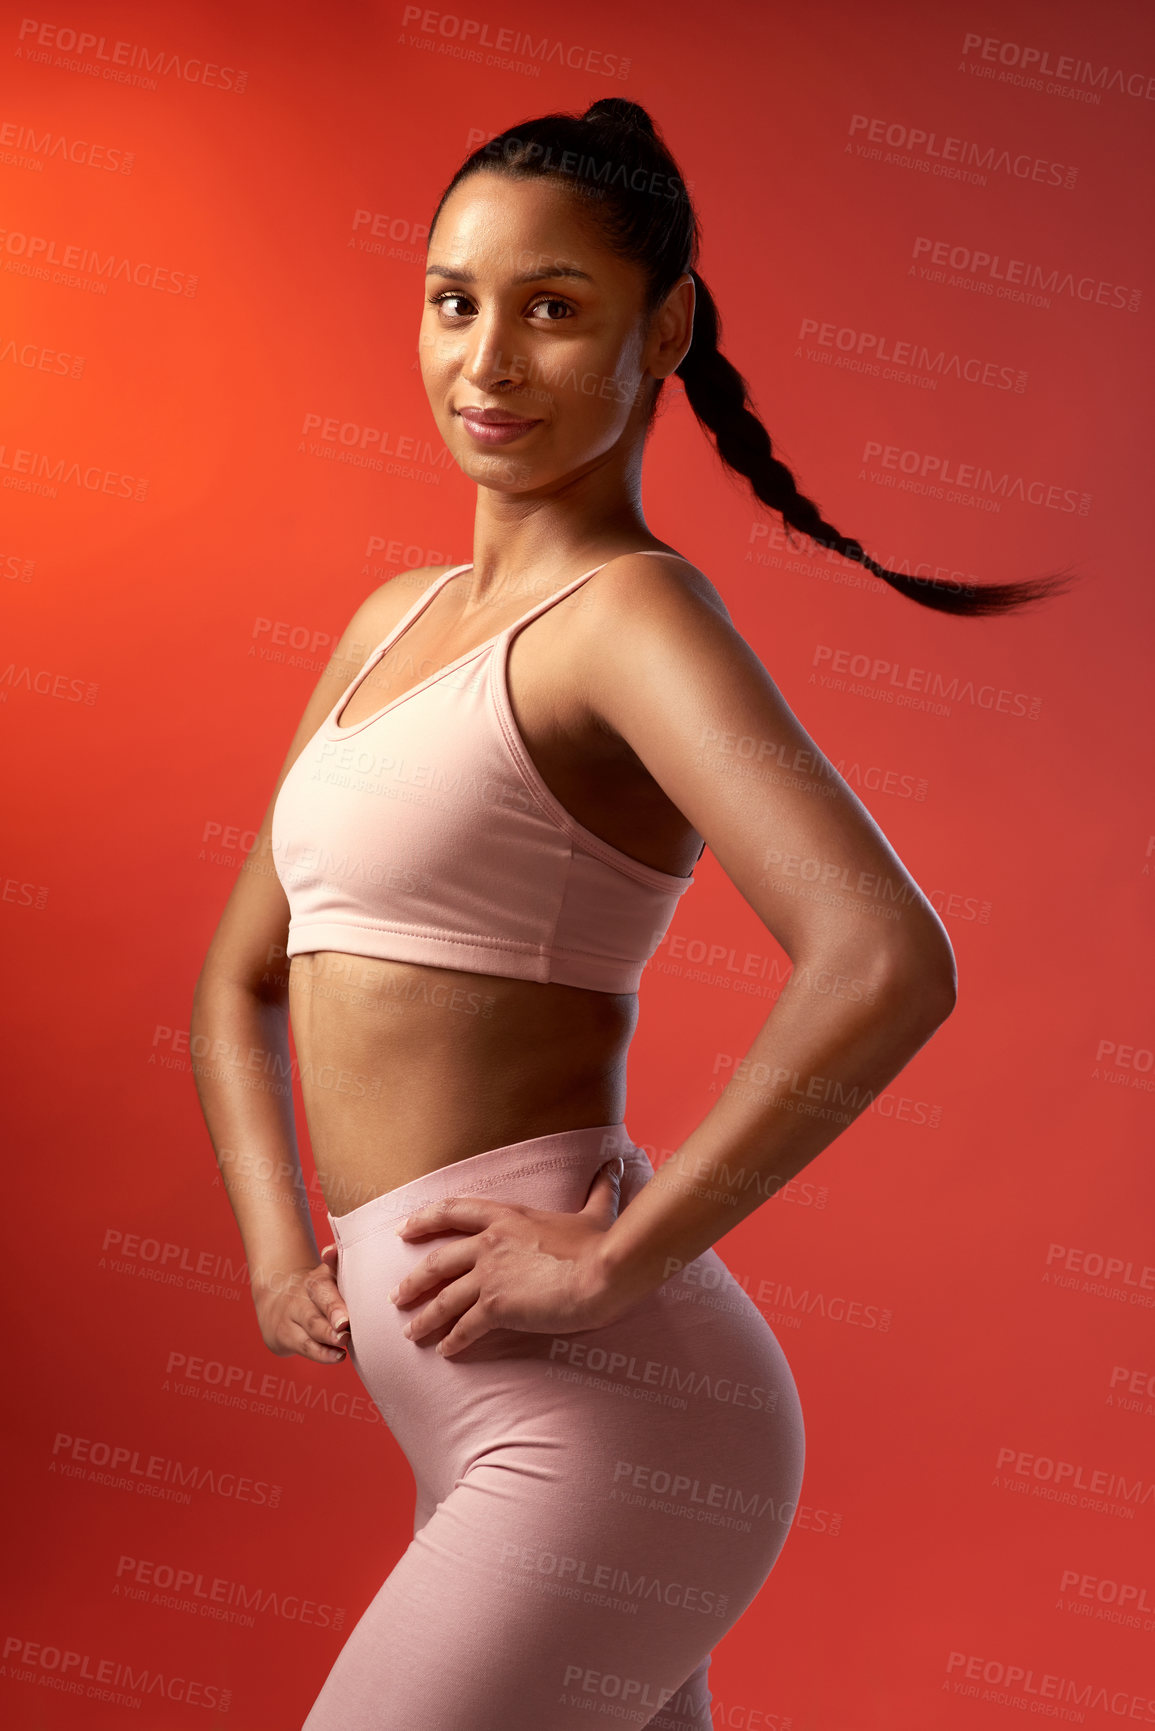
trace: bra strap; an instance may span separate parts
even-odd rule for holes
[[[665,549],[642,549],[632,553],[615,555],[602,562],[534,605],[527,613],[507,627],[500,635],[504,637],[512,635],[552,606],[566,597],[615,558],[633,556],[637,554],[652,554],[680,558],[684,556],[667,553]]]
[[[416,620],[450,579],[470,568],[467,562],[450,568],[429,585],[395,624],[386,637],[373,648],[358,677],[358,681],[369,672],[370,668]]]

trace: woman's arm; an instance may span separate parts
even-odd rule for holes
[[[794,963],[790,979],[747,1054],[715,1057],[726,1085],[708,1114],[599,1239],[601,1275],[614,1310],[625,1307],[709,1247],[814,1159],[895,1077],[952,1011],[956,989],[954,954],[941,921],[868,812],[794,717],[759,658],[734,628],[710,584],[677,561],[617,560],[577,633],[575,649],[591,713],[619,734],[709,846],[718,862]]]
[[[951,1011],[954,995],[940,973],[941,963],[928,947],[924,966],[878,963],[878,972],[857,976],[870,987],[860,1003],[827,997],[800,981],[808,972],[846,975],[854,961],[820,952],[813,964],[795,956],[794,972],[747,1054],[726,1068],[731,1077],[706,1115],[640,1193],[623,1209],[600,1242],[603,1284],[615,1310],[628,1306],[692,1260],[772,1196],[828,1146],[900,1072]]]
[[[265,1299],[276,1294],[295,1271],[316,1269],[320,1263],[301,1172],[293,1110],[287,992],[283,955],[289,917],[278,880],[259,876],[271,872],[267,815],[208,950],[194,993],[190,1027],[195,1085],[224,1186],[241,1234],[259,1319],[266,1330]],[[250,944],[261,949],[269,984],[252,977]],[[265,1341],[276,1350],[295,1350],[279,1336]],[[306,1356],[325,1357],[319,1349]]]
[[[371,651],[389,632],[437,572],[424,569],[383,585],[353,615],[306,705],[253,846],[243,864],[208,949],[195,989],[190,1025],[195,1085],[226,1190],[242,1237],[259,1322],[266,1344],[277,1353],[299,1352],[320,1362],[335,1362],[345,1356],[336,1346],[348,1321],[329,1263],[319,1257],[302,1177],[293,1109],[286,950],[290,907],[273,866],[271,835],[272,809],[285,775]]]

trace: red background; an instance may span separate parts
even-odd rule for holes
[[[1147,664],[1149,451],[1137,382],[1151,358],[1150,180],[1155,25],[1138,5],[920,3],[542,8],[517,0],[405,17],[404,6],[207,5],[88,5],[29,33],[15,9],[1,27],[3,646],[0,663],[8,834],[2,872],[9,1223],[9,1513],[18,1537],[0,1692],[10,1726],[294,1727],[412,1527],[411,1478],[388,1433],[366,1419],[355,1372],[272,1358],[261,1344],[188,1065],[192,985],[306,698],[346,620],[371,588],[404,567],[469,558],[474,491],[445,460],[415,365],[425,223],[466,151],[519,118],[621,94],[650,108],[692,187],[705,230],[700,269],[723,311],[723,342],[804,490],[877,558],[998,581],[1073,566],[1081,580],[1067,598],[1003,621],[941,618],[783,535],[721,467],[676,390],[647,453],[649,524],[706,570],[804,724],[859,792],[947,922],[962,980],[956,1013],[884,1096],[781,1196],[717,1245],[779,1331],[801,1390],[809,1437],[802,1506],[775,1573],[714,1657],[715,1723],[748,1731],[908,1731],[1012,1723],[1017,1712],[1067,1703],[1059,1722],[1155,1721],[1155,1260],[1149,1144],[1155,1044],[1143,944],[1155,849],[1140,704]],[[627,1123],[657,1161],[679,1145],[771,1007],[786,959],[708,855],[643,988]],[[63,1689],[47,1648],[201,1683],[199,1707],[149,1695],[139,1710]],[[144,1562],[275,1592],[276,1606],[234,1625],[132,1582]],[[206,1488],[177,1503],[138,1493],[132,1467],[155,1455],[280,1488],[276,1506]],[[974,252],[1024,260],[1055,281],[1032,300],[1007,298]],[[961,500],[899,484],[930,459],[987,473]],[[468,21],[531,35],[519,52],[446,53]],[[926,349],[901,378],[832,363],[879,352]],[[939,173],[950,136],[990,159],[964,179]],[[116,40],[165,55],[157,73],[107,59]],[[949,691],[938,713],[896,701],[932,675]],[[344,1629],[300,1617],[297,1596],[345,1610]],[[840,1323],[835,1298],[860,1299],[876,1326]],[[960,250],[935,281],[920,239]],[[268,1374],[285,1384],[263,1412],[252,1392]],[[127,1490],[95,1470],[117,1448]],[[106,40],[68,53],[68,27]],[[844,688],[822,683],[844,651]]]

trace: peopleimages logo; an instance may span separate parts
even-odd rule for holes
[[[140,502],[147,498],[150,479],[126,473],[74,451],[65,452],[59,449],[49,452],[3,442],[0,446],[0,483],[4,488],[56,499],[61,487],[74,487],[87,492]]]
[[[247,88],[248,72],[196,56],[187,56],[162,48],[108,37],[64,25],[42,22],[25,16],[17,31],[18,44],[15,53],[18,58],[39,63],[53,63],[67,70],[91,70],[85,62],[101,65],[100,77],[110,81],[156,89],[156,76],[173,76],[183,81],[240,94]]]
[[[914,240],[908,274],[934,281],[954,280],[932,274],[936,268],[942,274],[948,269],[958,278],[970,278],[997,298],[1029,300],[1033,296],[1065,295],[1081,301],[1120,310],[1138,312],[1143,290],[1054,266],[1047,266],[935,238],[918,236]]]
[[[18,230],[2,229],[0,233],[0,248],[6,256],[3,269],[42,280],[64,281],[70,286],[81,286],[88,279],[97,292],[103,292],[110,281],[166,294],[194,298],[197,292],[198,276],[146,258],[111,251],[106,253],[84,243],[70,241],[62,237],[41,235]]]
[[[1028,377],[1026,370],[987,359],[969,356],[908,338],[895,339],[889,335],[804,317],[800,324],[797,341],[837,352],[837,358],[830,356],[831,364],[841,365],[850,358],[855,362],[891,364],[882,377],[902,377],[901,369],[909,369],[914,373],[936,375],[927,382],[937,389],[937,377],[954,378],[960,381],[1021,394],[1025,391]]]
[[[985,72],[984,64],[1019,74],[1013,81],[1044,89],[1043,80],[1049,78],[1059,83],[1083,87],[1088,97],[1105,90],[1148,101],[1155,100],[1155,75],[1092,62],[1074,56],[1054,54],[1051,49],[1025,45],[968,32],[964,36],[962,55],[968,71]]]
[[[156,1706],[159,1699],[222,1713],[229,1711],[232,1695],[229,1687],[151,1669],[146,1665],[80,1652],[59,1644],[28,1640],[22,1635],[8,1635],[3,1645],[3,1666],[6,1677],[139,1710],[146,1695],[155,1698],[149,1705]]]
[[[1015,152],[948,135],[855,113],[850,120],[848,137],[860,147],[858,153],[870,159],[900,162],[946,178],[965,178],[985,185],[987,172],[1002,172],[1017,178],[1072,190],[1077,182],[1078,168],[1024,152]],[[888,148],[885,158],[882,151],[884,145]]]
[[[1071,1678],[1018,1662],[953,1651],[948,1656],[943,1687],[958,1694],[1081,1723],[1084,1714],[1073,1710],[1094,1708],[1121,1718],[1155,1723],[1155,1699],[1095,1681]],[[1056,1704],[1048,1710],[1046,1703]]]
[[[253,1587],[227,1578],[206,1575],[202,1570],[121,1554],[115,1571],[114,1594],[173,1608],[194,1611],[200,1615],[253,1628],[255,1620],[252,1613],[267,1614],[314,1627],[340,1629],[345,1619],[346,1610],[276,1588]]]
[[[810,682],[829,688],[896,702],[903,707],[923,707],[928,703],[966,703],[992,712],[1037,720],[1041,714],[1043,698],[950,675],[932,669],[905,665],[885,657],[877,657],[840,647],[816,644],[811,667],[824,671],[811,673]],[[858,684],[846,684],[846,675]]]
[[[146,1455],[129,1445],[75,1437],[66,1433],[56,1433],[48,1469],[75,1478],[85,1478],[114,1488],[131,1490],[170,1501],[190,1502],[189,1492],[207,1490],[213,1494],[252,1505],[279,1508],[283,1487],[230,1471],[226,1472],[160,1455]]]
[[[4,149],[19,153],[18,166],[29,167],[35,162],[41,171],[45,160],[87,167],[99,172],[131,173],[135,162],[135,153],[120,147],[97,143],[16,121],[0,123],[0,144]]]
[[[1133,1519],[1134,1510],[1155,1500],[1155,1482],[1129,1477],[1123,1473],[1048,1456],[1041,1456],[1009,1446],[998,1448],[995,1470],[1009,1480],[1013,1476],[1035,1482],[1031,1487],[1035,1495],[1047,1495],[1051,1499],[1112,1512],[1123,1507]]]
[[[1016,499],[1023,503],[1085,516],[1090,513],[1092,497],[1088,492],[1066,487],[1057,482],[1031,478],[1005,471],[999,474],[976,463],[961,463],[949,456],[898,447],[869,439],[864,442],[860,461],[864,466],[877,461],[879,469],[930,483],[931,494],[953,500],[957,493],[944,489],[960,489],[959,499],[970,493],[987,497],[990,509],[1000,509],[1002,501]]]
[[[539,77],[542,65],[621,80],[630,75],[631,59],[599,49],[498,24],[490,17],[470,17],[413,4],[403,7],[401,42],[414,46],[426,46],[435,51],[478,64],[494,65],[503,69],[527,71]]]

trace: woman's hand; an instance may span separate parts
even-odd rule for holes
[[[260,1282],[253,1282],[253,1296],[262,1335],[269,1349],[280,1356],[297,1353],[318,1363],[330,1364],[344,1361],[348,1335],[348,1313],[336,1283],[337,1246],[328,1244],[321,1254],[321,1262],[294,1269],[267,1274]]]
[[[403,1333],[416,1341],[448,1323],[455,1324],[437,1345],[438,1354],[452,1356],[496,1328],[557,1334],[604,1326],[620,1309],[598,1252],[601,1240],[617,1216],[623,1162],[616,1156],[595,1177],[585,1206],[578,1213],[559,1213],[465,1196],[452,1198],[417,1209],[395,1229],[406,1241],[448,1232],[468,1233],[437,1246],[388,1295],[399,1306],[412,1304],[441,1282],[449,1284],[412,1316]]]

